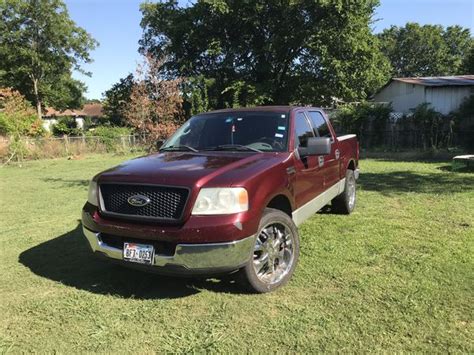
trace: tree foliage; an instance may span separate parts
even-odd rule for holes
[[[141,50],[167,59],[164,64],[167,74],[173,77],[193,77],[200,76],[213,81],[207,90],[211,102],[215,101],[215,107],[221,107],[241,105],[302,103],[323,104],[331,102],[334,97],[351,100],[367,97],[386,80],[389,69],[387,59],[380,53],[378,39],[372,35],[369,25],[375,8],[378,4],[376,0],[350,1],[271,0],[240,1],[232,0],[201,0],[188,7],[180,7],[176,0],[157,3],[146,3],[142,5],[144,35],[141,41]]]
[[[467,55],[464,60],[462,69],[464,74],[469,74],[473,75],[474,73],[474,40]]]
[[[130,100],[125,107],[124,114],[127,124],[134,128],[136,132],[144,135],[148,143],[152,144],[158,140],[166,138],[176,130],[183,117],[183,111],[182,107],[183,99],[180,91],[181,79],[170,79],[164,78],[161,74],[163,65],[165,60],[156,58],[151,55],[145,55],[143,64],[138,67],[136,77],[131,91]]]
[[[134,83],[134,78],[133,74],[129,74],[126,78],[122,78],[103,94],[104,98],[103,109],[104,114],[112,125],[122,126],[126,123],[124,120],[124,113],[125,109],[129,103]]]
[[[82,94],[85,89],[84,84],[70,77],[72,70],[81,70],[80,64],[90,62],[89,52],[98,44],[85,30],[75,24],[69,15],[66,7],[62,0],[0,0],[0,85],[10,86],[18,90],[29,100],[35,103],[38,114],[41,118],[41,108],[46,105],[50,105],[58,109],[72,108],[81,106]]]
[[[393,75],[397,77],[432,76],[456,75],[464,74],[463,62],[467,56],[473,42],[469,30],[458,26],[452,26],[445,28],[439,25],[420,25],[416,23],[408,23],[403,27],[392,26],[378,35],[382,46],[382,50],[391,62],[393,69]]]
[[[212,79],[208,79],[201,75],[188,78],[182,82],[183,100],[183,107],[186,117],[200,113],[210,111],[212,108],[217,107],[217,103],[216,98],[209,96],[209,91],[216,82]]]

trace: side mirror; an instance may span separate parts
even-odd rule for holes
[[[315,155],[326,155],[330,154],[331,150],[331,142],[330,138],[317,137],[313,137],[308,139],[307,143],[307,147],[299,147],[298,152],[301,157]]]

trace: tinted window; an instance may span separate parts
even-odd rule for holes
[[[198,150],[218,150],[218,146],[229,145],[243,145],[265,151],[286,151],[288,138],[288,112],[272,112],[232,111],[230,112],[203,114],[198,116],[194,116],[183,125],[166,143],[162,148],[184,145],[191,147]]]
[[[313,127],[314,131],[314,135],[322,137],[327,137],[331,138],[332,137],[327,123],[323,116],[320,112],[312,111],[313,112],[309,112],[310,117]]]
[[[306,117],[303,113],[297,113],[295,120],[295,137],[296,135],[295,144],[296,146],[307,147],[307,142],[309,137],[314,137],[314,135]]]

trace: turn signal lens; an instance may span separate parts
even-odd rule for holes
[[[89,185],[88,198],[88,202],[93,205],[98,207],[97,187],[97,183],[96,182],[92,180]]]

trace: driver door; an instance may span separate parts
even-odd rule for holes
[[[310,201],[323,192],[323,178],[317,156],[313,156],[301,157],[298,152],[298,147],[306,147],[307,145],[308,138],[314,137],[313,129],[306,115],[303,110],[295,112],[294,123],[294,160],[296,173],[296,177],[294,187],[294,191],[297,207],[300,207]]]

